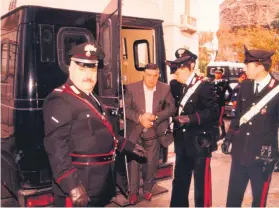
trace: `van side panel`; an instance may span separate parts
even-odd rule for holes
[[[3,199],[7,199],[15,197],[20,185],[18,174],[18,169],[15,162],[16,145],[15,136],[15,125],[16,119],[15,114],[16,110],[16,92],[17,68],[20,54],[19,53],[20,44],[21,42],[18,38],[18,28],[21,24],[23,20],[24,12],[23,10],[19,10],[13,13],[9,16],[7,16],[1,19],[1,89],[1,200],[3,200],[2,206],[5,206]]]

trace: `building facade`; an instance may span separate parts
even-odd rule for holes
[[[194,53],[198,55],[199,47],[199,37],[197,29],[198,17],[198,0],[154,0],[160,5],[163,23],[164,29],[164,35],[166,52],[166,56],[167,60],[173,60],[175,57],[174,52],[179,48],[183,47],[188,49]]]

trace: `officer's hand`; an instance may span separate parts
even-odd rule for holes
[[[133,153],[140,157],[146,157],[146,152],[144,148],[138,144],[136,144],[133,150]]]
[[[75,206],[80,207],[84,207],[88,205],[89,198],[86,192],[84,187],[81,184],[79,185],[75,188],[70,191],[70,197],[72,201],[74,207]]]
[[[179,121],[181,124],[189,124],[190,123],[190,119],[189,116],[185,115],[183,116],[179,116],[175,117],[175,120]]]
[[[223,153],[226,154],[230,154],[231,152],[230,148],[231,144],[232,143],[228,141],[230,140],[224,139],[222,144],[221,147]]]

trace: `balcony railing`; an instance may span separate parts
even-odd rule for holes
[[[196,32],[197,32],[197,22],[196,18],[186,15],[181,15],[180,27],[182,31],[188,32],[188,33],[192,34]]]

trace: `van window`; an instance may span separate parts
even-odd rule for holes
[[[1,46],[1,80],[5,79],[7,75],[8,71],[8,50],[9,44],[7,43],[2,43]]]
[[[109,19],[103,27],[104,28],[102,38],[102,47],[105,54],[104,61],[105,69],[111,69],[111,62],[112,48],[112,44],[111,29],[112,31],[111,24],[111,20]]]
[[[6,85],[4,86],[3,84],[2,89],[2,97],[7,97],[12,98],[14,94],[13,91],[13,84],[15,72],[16,52],[17,46],[15,43],[11,42],[5,42],[1,44],[1,83],[5,83]]]
[[[58,59],[58,63],[60,67],[63,71],[68,72],[68,68],[70,63],[70,59],[69,52],[72,47],[76,45],[91,41],[94,41],[94,38],[92,34],[89,30],[85,28],[65,27],[61,29],[60,29],[57,35],[57,43],[58,51],[57,49]]]
[[[150,63],[150,51],[149,44],[147,40],[138,40],[134,42],[133,48],[134,52],[135,68],[139,71],[143,71],[146,64]]]
[[[217,69],[222,69],[223,71],[223,75],[224,75],[226,70],[225,69],[224,67],[211,67],[210,70],[210,74],[213,75],[214,75],[214,74],[215,69],[219,68]]]

